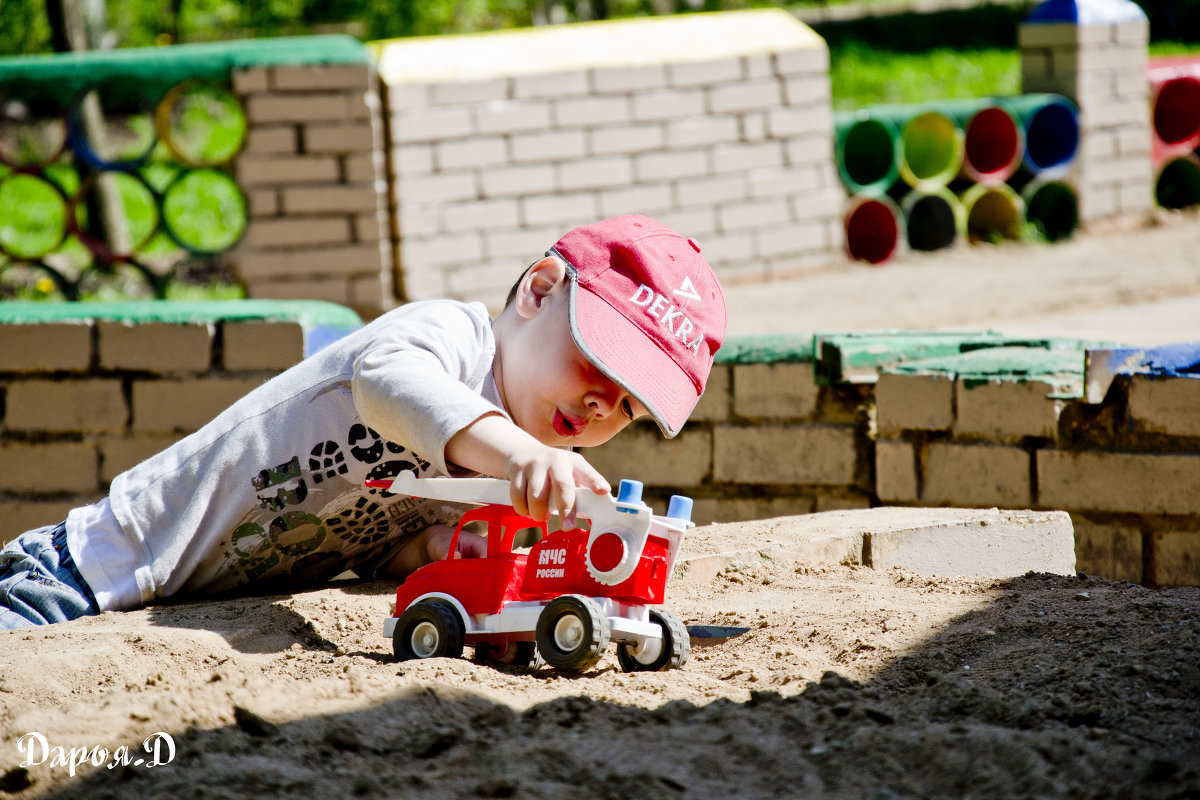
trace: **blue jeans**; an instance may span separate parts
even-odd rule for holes
[[[60,622],[100,613],[94,595],[75,565],[66,543],[66,527],[63,523],[26,532],[0,550],[0,630]]]

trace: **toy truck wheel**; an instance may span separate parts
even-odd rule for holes
[[[437,657],[461,658],[464,645],[464,626],[456,610],[442,602],[420,602],[409,607],[398,620],[393,637],[394,654],[399,661]]]
[[[530,641],[509,642],[505,650],[500,651],[498,647],[484,643],[476,645],[475,654],[476,660],[486,663],[496,663],[522,667],[539,667],[543,663],[537,651],[535,643]]]
[[[536,641],[538,650],[547,664],[563,672],[582,672],[595,665],[601,658],[609,643],[610,631],[607,620],[596,603],[589,598],[577,595],[564,595],[550,601],[540,613],[536,628]]]
[[[617,656],[620,667],[626,672],[647,671],[658,671],[682,667],[688,660],[690,653],[690,639],[685,626],[670,612],[661,610],[650,610],[650,619],[660,627],[661,639],[657,641],[650,641],[641,647],[620,643],[617,649]]]

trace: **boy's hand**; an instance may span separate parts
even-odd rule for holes
[[[386,567],[385,572],[394,577],[404,578],[420,567],[446,558],[455,529],[444,524],[434,524],[423,530],[402,548]],[[461,531],[454,558],[468,558],[485,557],[487,549],[486,537],[467,531]]]
[[[538,444],[513,454],[505,465],[503,477],[510,481],[510,496],[513,508],[517,513],[539,521],[546,520],[551,512],[559,513],[563,529],[576,526],[576,486],[600,493],[611,492],[610,484],[579,454]]]

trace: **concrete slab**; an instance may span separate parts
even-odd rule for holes
[[[724,569],[755,565],[766,559],[778,562],[810,564],[859,564],[878,569],[900,567],[924,575],[994,578],[1013,577],[1030,571],[1069,575],[1075,574],[1073,525],[1067,512],[984,509],[882,507],[870,509],[835,511],[755,521],[713,524],[690,531],[681,549],[673,580],[695,583],[708,582]]]

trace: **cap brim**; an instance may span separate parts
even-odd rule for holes
[[[666,436],[673,437],[680,431],[697,403],[699,395],[691,378],[655,342],[640,331],[624,316],[606,302],[570,281],[570,321],[572,335],[576,345],[593,364],[637,399],[655,420]]]

